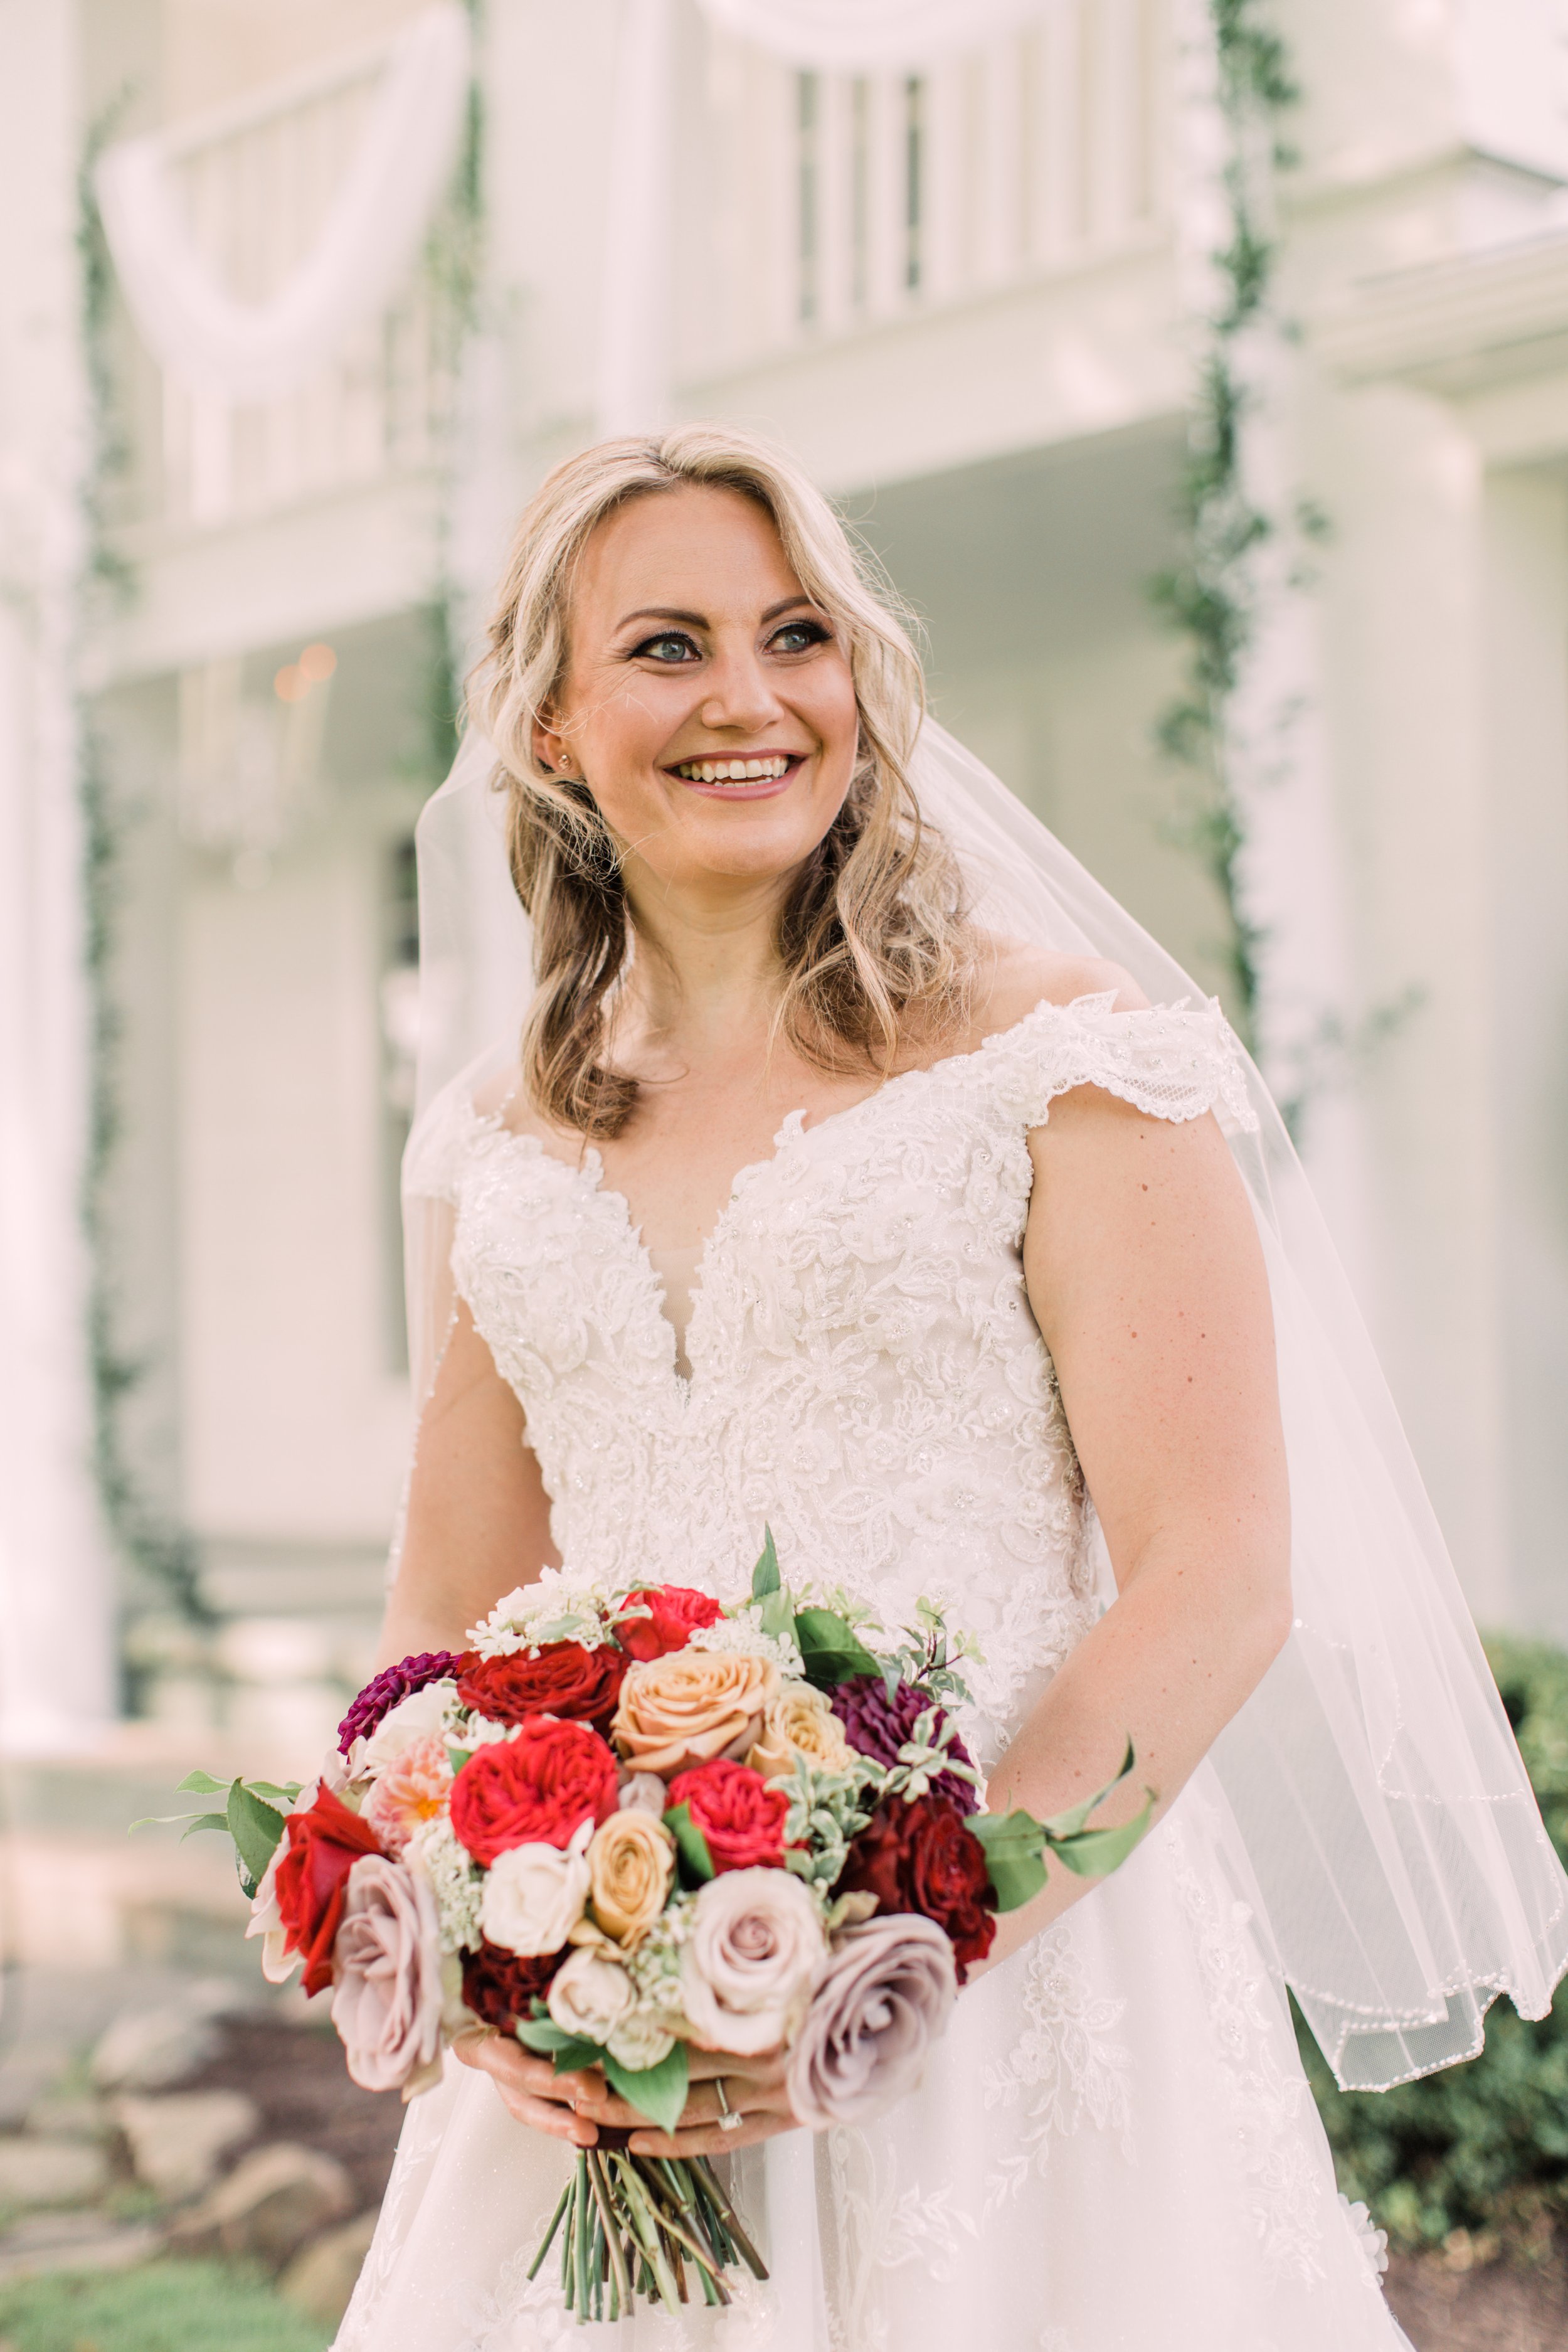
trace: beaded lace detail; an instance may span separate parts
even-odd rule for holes
[[[667,1578],[729,1592],[745,1578],[768,1521],[789,1576],[843,1586],[893,1624],[909,1622],[923,1593],[978,1637],[985,1654],[972,1685],[992,1746],[1028,1675],[1065,1656],[1096,1614],[1089,1510],[1051,1363],[1024,1293],[1021,1248],[1033,1171],[1026,1139],[1061,1093],[1091,1083],[1166,1119],[1250,1118],[1234,1042],[1216,1005],[1116,1013],[1109,993],[1039,1008],[974,1051],[894,1078],[870,1097],[807,1129],[800,1111],[784,1120],[772,1157],[743,1170],[702,1255],[686,1343],[692,1375],[681,1377],[661,1287],[621,1194],[604,1188],[597,1153],[575,1167],[458,1100],[429,1134],[410,1184],[455,1205],[455,1282],[523,1410],[552,1505],[553,1538],[572,1571],[600,1579]]]

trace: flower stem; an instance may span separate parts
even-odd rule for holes
[[[719,2183],[708,2160],[701,2156],[690,2159],[692,2170],[702,2181],[719,2210],[728,2233],[754,2277],[760,2281],[768,2280],[769,2274],[766,2265],[737,2217],[734,2208]]]
[[[587,2152],[588,2168],[605,2231],[606,2244],[613,2280],[612,2299],[630,2315],[632,2299],[632,2290],[620,2238],[620,2232],[602,2157],[594,2147]]]
[[[539,2245],[528,2274],[529,2283],[536,2277],[547,2256],[566,2211],[568,2201],[572,2193],[572,2182],[570,2179],[563,2189],[546,2233]]]

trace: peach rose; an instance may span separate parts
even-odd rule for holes
[[[633,1946],[642,1939],[664,1908],[674,1871],[674,1842],[662,1820],[644,1809],[635,1808],[615,1811],[598,1828],[588,1849],[592,1914],[600,1927],[622,1946]]]
[[[838,1717],[833,1712],[827,1694],[804,1682],[787,1678],[766,1708],[760,1737],[745,1760],[766,1779],[790,1775],[800,1757],[818,1769],[839,1771],[855,1760]]]
[[[743,1654],[687,1649],[633,1665],[626,1675],[612,1727],[612,1740],[622,1758],[634,1770],[657,1772],[666,1779],[694,1764],[728,1754],[738,1760],[755,1742],[766,1710],[779,1687],[779,1670],[771,1661]]]
[[[385,1765],[363,1803],[362,1814],[390,1853],[401,1856],[415,1831],[427,1822],[447,1813],[453,1780],[450,1755],[443,1737],[431,1734],[411,1741]]]

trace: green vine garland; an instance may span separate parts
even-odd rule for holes
[[[1185,560],[1150,583],[1155,607],[1189,643],[1184,684],[1155,729],[1160,748],[1197,779],[1200,803],[1184,831],[1218,887],[1228,921],[1224,957],[1239,1033],[1253,1046],[1264,931],[1246,914],[1239,867],[1245,841],[1243,812],[1227,759],[1226,713],[1256,637],[1258,611],[1251,561],[1282,526],[1251,499],[1243,482],[1239,446],[1249,399],[1236,361],[1238,341],[1270,313],[1278,247],[1260,220],[1262,169],[1286,169],[1297,160],[1281,130],[1301,95],[1282,38],[1261,19],[1268,0],[1208,0],[1218,66],[1218,99],[1229,140],[1223,180],[1228,211],[1228,239],[1211,257],[1224,292],[1209,324],[1211,341],[1197,374],[1186,467],[1178,489],[1177,512],[1186,544]],[[1294,515],[1296,529],[1308,538],[1322,537],[1327,520],[1304,499]]]

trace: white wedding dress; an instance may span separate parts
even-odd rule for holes
[[[788,1579],[844,1585],[895,1626],[928,1594],[983,1644],[967,1728],[982,1764],[995,1760],[1049,1676],[1106,1605],[1103,1556],[1049,1359],[1026,1300],[1020,1251],[1032,1174],[1026,1138],[1062,1090],[1093,1083],[1159,1117],[1250,1120],[1228,1034],[1216,1008],[1118,1013],[1094,997],[1038,1010],[977,1051],[893,1079],[862,1103],[809,1127],[793,1113],[768,1160],[743,1171],[701,1257],[683,1378],[659,1280],[621,1196],[602,1188],[596,1154],[574,1168],[453,1093],[423,1128],[410,1189],[452,1204],[455,1286],[524,1407],[569,1572],[740,1590],[769,1522]],[[566,2175],[566,2151],[509,2119],[489,2078],[457,2066],[412,2105],[377,2231],[337,2352],[519,2352],[583,2341],[644,2352],[1385,2352],[1406,2342],[1385,2307],[1370,2229],[1343,2200],[1255,1916],[1244,1856],[1213,1772],[1205,1766],[1134,1858],[1044,1937],[965,1991],[920,2090],[866,2129],[790,2134],[733,2159],[734,2191],[773,2269],[769,2284],[743,2284],[733,2308],[578,2330],[561,2311],[555,2261],[530,2287],[524,2275]]]

